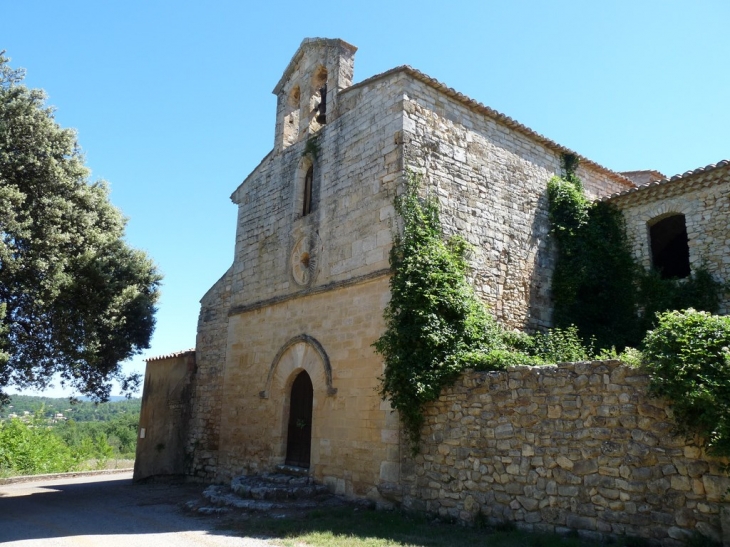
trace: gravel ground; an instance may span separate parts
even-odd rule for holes
[[[203,489],[201,485],[170,483],[132,484],[131,472],[113,474],[75,477],[66,477],[0,485],[0,543],[11,547],[88,546],[191,547],[195,546],[226,547],[271,547],[275,544],[265,539],[234,537],[228,532],[216,529],[216,519],[196,517],[182,511],[181,507],[186,501],[197,498]]]

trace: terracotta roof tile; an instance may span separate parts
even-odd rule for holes
[[[652,188],[661,187],[673,183],[687,180],[698,175],[705,175],[710,174],[714,171],[730,165],[730,160],[720,160],[722,161],[679,174],[675,175],[669,178],[663,178],[617,193],[601,198],[601,201],[606,201],[613,200],[639,192],[643,193],[645,191]]]
[[[154,361],[169,359],[184,356],[190,354],[195,354],[195,348],[190,348],[192,349],[183,350],[176,352],[171,353],[157,356],[145,359],[147,363]]]

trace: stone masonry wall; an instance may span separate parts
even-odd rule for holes
[[[647,376],[614,360],[543,367],[515,367],[503,372],[467,372],[455,386],[445,391],[438,401],[428,406],[421,451],[415,458],[405,457],[401,467],[404,506],[472,522],[479,514],[490,521],[513,521],[526,530],[561,532],[577,529],[582,536],[597,539],[606,535],[640,536],[671,546],[680,546],[682,539],[694,530],[718,540],[721,534],[720,516],[724,494],[730,484],[716,460],[706,457],[696,443],[674,435],[670,409],[664,401],[646,397]]]
[[[490,306],[499,320],[513,328],[551,327],[552,306],[549,293],[554,262],[553,254],[548,238],[547,181],[561,170],[561,158],[558,152],[511,128],[446,96],[440,91],[417,80],[407,79],[402,84],[405,90],[403,127],[406,164],[413,170],[423,174],[428,184],[428,191],[435,192],[441,202],[442,220],[446,232],[462,234],[473,246],[474,285],[480,295]],[[626,189],[626,184],[591,166],[580,168],[578,173],[584,182],[587,194],[592,197],[605,195]]]
[[[188,463],[187,474],[203,480],[213,479],[217,468],[220,430],[221,391],[226,352],[231,283],[229,270],[211,288],[201,300],[201,312],[199,318],[196,345],[196,370],[193,380],[191,411],[188,439],[185,447],[186,459]]]
[[[730,280],[730,195],[730,165],[707,172],[688,176],[684,180],[670,181],[660,185],[648,187],[612,200],[623,212],[626,220],[628,234],[636,257],[645,268],[650,269],[652,264],[648,222],[672,213],[684,213],[687,230],[691,269],[704,265],[716,279],[726,282]],[[726,294],[719,311],[723,314],[730,313],[730,295]]]
[[[270,299],[285,298],[315,287],[387,269],[395,214],[392,203],[402,166],[400,147],[395,138],[402,128],[402,119],[396,107],[398,101],[380,81],[346,94],[342,92],[339,117],[319,130],[317,138],[319,153],[314,161],[313,211],[302,217],[301,200],[305,141],[293,144],[284,150],[270,154],[233,194],[232,198],[239,207],[235,257],[232,272],[232,297],[234,306],[246,306]],[[305,286],[296,283],[292,276],[292,248],[303,236],[309,238],[312,258],[312,280]]]
[[[295,299],[230,317],[230,334],[225,378],[220,395],[222,400],[220,455],[216,481],[226,481],[237,475],[270,471],[285,460],[290,389],[294,378],[304,369],[312,380],[314,393],[310,474],[338,494],[379,499],[378,485],[397,483],[400,457],[398,417],[378,395],[379,377],[382,373],[382,360],[370,346],[384,330],[382,313],[389,297],[387,275],[373,280]],[[288,344],[303,335],[317,341],[326,354],[331,368],[331,385],[328,385],[324,364],[320,356],[306,343]]]

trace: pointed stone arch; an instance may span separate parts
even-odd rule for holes
[[[266,381],[265,388],[259,394],[261,398],[268,399],[275,379],[280,378],[282,385],[292,380],[294,371],[303,370],[308,372],[316,390],[319,384],[324,383],[326,395],[330,396],[335,395],[337,391],[332,382],[332,371],[329,358],[321,344],[314,338],[306,334],[301,334],[291,339],[282,346],[273,359]]]

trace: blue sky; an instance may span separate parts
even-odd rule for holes
[[[303,37],[342,38],[359,48],[355,58],[355,82],[405,63],[613,170],[656,169],[670,176],[730,157],[730,32],[730,3],[724,0],[662,1],[423,1],[314,2],[162,1],[0,0],[0,50],[5,49],[13,67],[27,68],[27,85],[46,89],[61,126],[76,128],[93,179],[103,178],[111,184],[113,201],[129,219],[127,241],[151,254],[165,276],[152,346],[144,355],[125,365],[127,371],[143,372],[144,358],[194,346],[199,299],[230,265],[233,253],[236,211],[228,196],[272,147],[275,112],[274,87]]]

